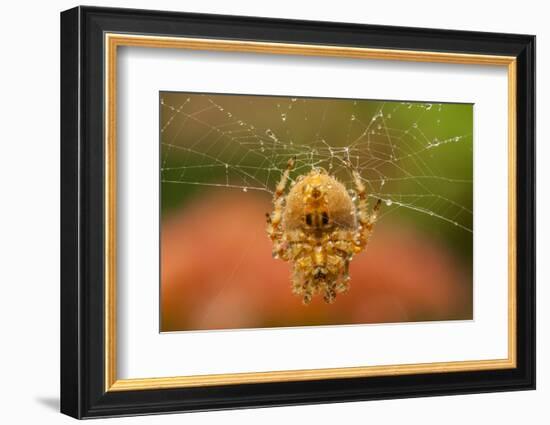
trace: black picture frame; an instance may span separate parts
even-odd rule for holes
[[[535,36],[528,35],[489,33],[260,18],[90,7],[77,7],[61,13],[61,413],[80,418],[319,403],[535,389]],[[104,192],[105,184],[104,144],[104,32],[130,33],[240,40],[425,51],[513,56],[517,58],[517,312],[517,367],[512,369],[301,381],[113,392],[105,391],[104,261]]]

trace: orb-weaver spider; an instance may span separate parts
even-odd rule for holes
[[[310,304],[313,295],[322,293],[327,304],[334,302],[337,293],[345,292],[349,287],[349,264],[354,255],[364,250],[367,245],[381,204],[379,199],[369,214],[366,189],[357,170],[352,172],[357,193],[357,204],[342,183],[321,168],[314,169],[306,175],[301,175],[292,185],[287,195],[283,194],[296,159],[291,158],[276,188],[273,199],[273,212],[267,215],[267,233],[273,243],[273,256],[292,263],[292,291],[303,297],[304,304]]]

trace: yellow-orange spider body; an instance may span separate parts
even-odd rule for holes
[[[357,192],[357,204],[342,183],[322,169],[315,169],[306,175],[300,176],[292,186],[288,194],[284,197],[284,191],[295,160],[291,159],[276,188],[273,200],[274,208],[272,213],[267,215],[267,232],[273,243],[273,256],[292,263],[292,289],[294,293],[302,296],[305,304],[310,303],[313,295],[322,293],[326,303],[333,303],[337,293],[345,292],[349,287],[349,263],[354,255],[365,249],[377,216],[380,200],[369,214],[365,187],[358,173],[354,171],[353,175]]]

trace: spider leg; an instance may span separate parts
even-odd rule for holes
[[[274,203],[278,202],[277,201],[282,195],[286,186],[289,176],[290,172],[294,166],[295,162],[295,157],[293,157],[288,160],[286,169],[285,169],[277,186],[276,185],[276,190],[274,196]]]
[[[288,247],[283,238],[283,233],[280,227],[284,205],[284,198],[283,193],[291,170],[294,165],[294,158],[291,158],[288,162],[287,166],[276,188],[273,199],[274,209],[271,214],[266,213],[267,225],[267,232],[274,245],[273,250],[273,256],[276,258],[281,258],[285,261],[289,259],[288,251]]]
[[[332,243],[332,253],[328,257],[328,267],[331,274],[331,282],[334,282],[332,289],[335,289],[336,294],[346,292],[349,288],[349,283],[350,279],[349,274],[349,264],[354,252],[354,246],[352,242],[345,240],[338,240]]]
[[[293,285],[292,292],[297,295],[301,295],[302,297],[302,301],[304,305],[310,304],[310,303],[312,299],[312,292],[309,283],[302,283],[297,277],[297,279],[293,281]]]
[[[302,299],[303,304],[307,305],[311,303],[312,298],[312,294],[311,291],[307,290],[309,291],[305,291],[303,295],[303,301]]]
[[[349,288],[349,263],[356,251],[356,246],[354,242],[356,235],[354,231],[345,229],[338,229],[326,236],[324,243],[327,248],[328,257],[327,258],[327,266],[331,275],[329,279],[333,286],[327,286],[325,295],[329,301],[333,298],[331,294],[331,290],[335,290],[335,294],[346,292]]]
[[[313,263],[312,259],[310,255],[305,255],[296,259],[293,267],[292,288],[293,293],[303,296],[303,303],[306,305],[310,303],[314,294],[318,292],[311,271],[312,271]]]
[[[344,269],[343,274],[341,280],[337,283],[336,287],[336,291],[339,293],[346,292],[349,288],[349,283],[350,279],[349,272],[349,258],[344,259]]]
[[[303,304],[307,305],[311,302],[314,290],[312,285],[312,281],[310,277],[305,277],[295,270],[293,274],[292,283],[292,292],[297,295],[301,295],[303,299]]]
[[[367,245],[373,227],[376,221],[381,202],[379,198],[370,215],[368,212],[368,205],[365,185],[364,185],[358,172],[354,170],[353,173],[354,180],[357,190],[358,199],[359,199],[357,210],[358,213],[359,229],[356,236],[356,241],[355,252],[357,253],[362,251]]]
[[[329,285],[328,283],[325,292],[324,297],[323,297],[325,302],[329,304],[333,303],[336,297],[335,283],[333,282],[332,281]]]
[[[274,208],[272,214],[266,213],[267,228],[267,232],[274,245],[273,250],[273,256],[288,260],[288,255],[286,255],[287,247],[283,238],[283,233],[280,225],[282,218],[285,199],[283,195],[286,185],[288,181],[290,172],[294,165],[296,159],[292,158],[288,162],[287,167],[283,173],[279,182],[276,187],[273,199]]]
[[[292,292],[297,295],[301,295],[303,293],[304,289],[300,275],[296,269],[293,270],[292,281]]]

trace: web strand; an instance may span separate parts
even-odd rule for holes
[[[472,193],[472,169],[457,173],[437,164],[439,156],[451,157],[455,146],[471,151],[472,141],[471,129],[458,134],[450,134],[445,122],[445,110],[450,105],[415,102],[345,100],[256,96],[233,96],[180,93],[161,93],[161,183],[168,185],[185,185],[224,188],[228,190],[257,191],[271,194],[289,158],[297,159],[290,181],[318,166],[324,168],[353,190],[352,169],[357,170],[365,184],[370,198],[383,200],[385,206],[380,213],[380,221],[400,208],[440,220],[472,233],[472,204],[465,204],[457,194]]]

